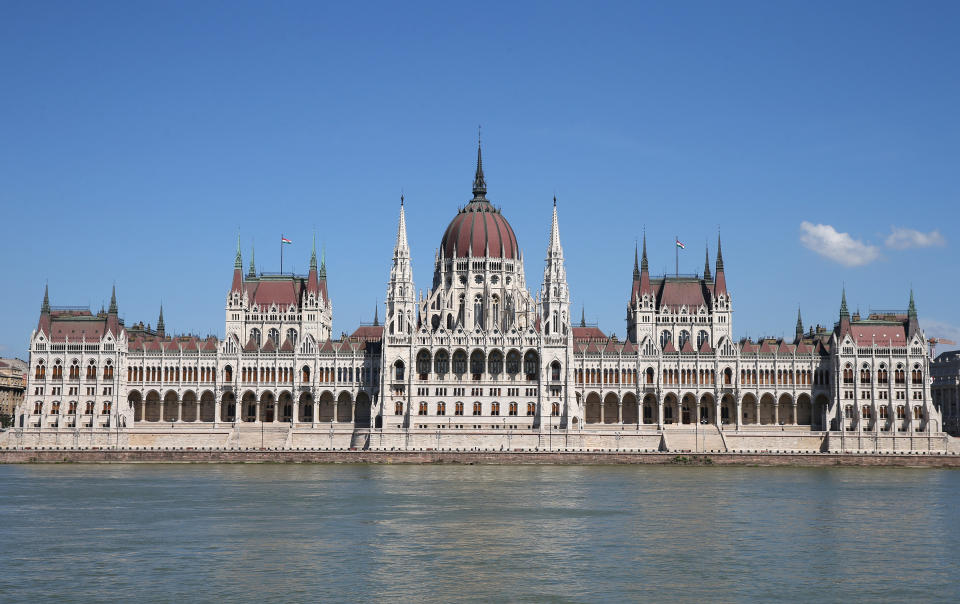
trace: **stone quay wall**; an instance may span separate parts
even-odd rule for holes
[[[567,451],[563,452],[521,451],[460,451],[432,450],[410,451],[331,450],[212,449],[206,450],[137,449],[73,449],[65,448],[0,449],[0,463],[22,464],[35,463],[315,463],[338,464],[405,464],[518,465],[532,464],[577,465],[653,464],[689,466],[786,466],[809,467],[864,466],[960,468],[960,453],[881,453],[877,454],[831,453],[686,453],[666,452],[648,453],[605,451]]]

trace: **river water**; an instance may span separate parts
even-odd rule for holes
[[[746,601],[751,602],[958,601],[960,471],[930,469],[671,467],[269,465],[0,465],[0,601],[7,602],[140,602],[487,601]]]

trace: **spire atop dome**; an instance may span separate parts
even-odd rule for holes
[[[478,137],[478,147],[477,164],[473,186],[473,201],[486,201],[486,194],[487,190],[482,165],[482,148]]]

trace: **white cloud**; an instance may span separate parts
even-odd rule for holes
[[[944,246],[946,242],[943,236],[936,230],[926,233],[912,229],[895,227],[891,227],[891,234],[886,238],[885,243],[886,247],[900,250],[918,247]]]
[[[801,231],[800,240],[805,247],[829,259],[849,267],[853,267],[865,265],[879,258],[880,253],[877,247],[855,239],[847,232],[838,232],[832,225],[814,224],[804,220],[800,225]]]

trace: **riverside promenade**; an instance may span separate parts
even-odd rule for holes
[[[157,448],[81,449],[62,447],[0,449],[0,463],[30,464],[83,463],[317,463],[350,464],[418,464],[511,465],[545,464],[550,465],[601,465],[636,464],[711,466],[715,465],[824,467],[829,466],[866,466],[960,468],[960,455],[951,453],[870,453],[866,452],[822,453],[778,451],[736,452],[677,452],[594,450],[543,451],[531,450],[498,451],[490,450],[405,450],[243,449],[161,449]]]

